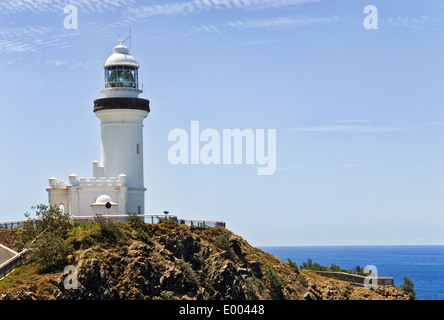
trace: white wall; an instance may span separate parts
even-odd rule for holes
[[[111,110],[105,110],[96,112],[96,116],[101,120],[101,130],[102,154],[101,165],[104,169],[104,173],[105,177],[116,177],[121,174],[127,175],[127,184],[129,187],[144,188],[143,175],[143,120],[148,116],[148,112],[141,110],[133,110],[113,109]],[[139,145],[139,152],[137,152],[137,145]]]

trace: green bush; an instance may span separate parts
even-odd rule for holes
[[[131,213],[133,214],[129,214],[129,216],[128,221],[131,227],[136,231],[138,240],[139,240],[147,244],[151,244],[153,243],[151,234],[150,233],[147,224],[135,213]]]
[[[61,237],[54,237],[53,235],[45,233],[35,242],[30,252],[29,258],[37,265],[38,272],[42,273],[60,270],[70,263],[68,257],[74,252],[74,248],[68,240]]]
[[[296,274],[300,274],[299,268],[298,267],[296,263],[294,262],[289,258],[288,257],[288,261],[289,265]]]
[[[406,294],[407,294],[410,300],[415,300],[416,298],[416,294],[414,290],[414,285],[412,281],[412,280],[405,276],[403,278],[403,282],[400,287],[401,290]]]
[[[88,235],[86,236],[84,236],[81,240],[81,249],[86,249],[91,247],[95,245],[96,244],[96,240],[92,237]]]
[[[175,295],[173,291],[162,291],[160,294],[160,296],[157,296],[153,297],[153,300],[178,300],[180,299],[176,296]]]
[[[237,257],[226,236],[222,234],[220,234],[216,239],[214,242],[215,246],[220,249],[226,251],[230,260],[235,260],[236,256]]]
[[[185,277],[185,283],[193,289],[197,290],[199,287],[199,279],[195,272],[192,268],[190,264],[182,259],[177,259],[176,262],[177,268],[183,272]]]
[[[200,251],[193,254],[193,259],[194,265],[199,267],[203,265],[205,261],[204,256],[202,251]]]
[[[282,290],[284,287],[284,285],[278,274],[277,275],[274,271],[273,272],[269,266],[268,268],[265,277],[267,283],[274,289],[278,290]]]
[[[305,275],[300,275],[300,273],[297,277],[297,280],[305,287],[309,286],[308,285],[308,282]]]
[[[99,227],[97,232],[92,236],[106,246],[111,246],[122,245],[128,240],[128,236],[124,230],[119,224],[118,222],[114,222],[101,216],[102,215],[96,215],[93,220]]]
[[[74,248],[67,239],[68,232],[72,228],[73,224],[69,216],[57,207],[52,207],[44,205],[39,205],[35,207],[37,220],[34,221],[30,219],[29,214],[26,215],[30,223],[26,224],[26,228],[33,228],[36,236],[33,242],[28,245],[29,249],[29,259],[36,264],[39,272],[48,272],[58,270],[64,267],[69,262],[68,256],[74,252]]]

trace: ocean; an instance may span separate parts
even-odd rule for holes
[[[358,265],[364,267],[367,265],[374,265],[377,269],[377,276],[384,276],[393,277],[395,285],[398,289],[403,282],[403,277],[406,276],[412,280],[417,299],[422,300],[444,300],[444,246],[283,246],[275,247],[269,246],[265,247],[258,247],[264,251],[272,254],[285,262],[289,258],[299,266],[309,258],[323,266],[338,265],[343,269],[349,270]]]

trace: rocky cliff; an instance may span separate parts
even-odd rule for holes
[[[61,272],[38,274],[32,262],[20,267],[11,275],[0,283],[0,299],[55,299],[59,300],[74,299],[106,300],[113,299],[241,299],[338,299],[342,300],[355,299],[407,299],[407,296],[395,287],[383,287],[373,290],[352,286],[346,282],[326,278],[304,270],[299,271],[272,255],[253,247],[246,241],[224,228],[203,228],[167,223],[146,225],[141,230],[122,223],[120,227],[124,232],[125,236],[119,245],[98,241],[96,229],[79,227],[71,232],[69,240],[75,249],[74,254],[68,258],[77,271],[77,289],[66,289],[66,275]]]

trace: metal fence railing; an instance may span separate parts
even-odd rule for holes
[[[159,223],[163,222],[167,220],[177,221],[177,217],[173,215],[136,215],[146,223],[153,223],[151,224]],[[131,217],[128,215],[102,215],[101,217],[105,218],[105,219],[117,222],[126,222]],[[97,217],[95,216],[76,216],[71,218],[76,222],[88,222],[92,221]]]
[[[207,227],[211,228],[218,227],[225,227],[226,225],[226,223],[222,221],[202,220],[195,220],[179,219],[178,222],[180,224],[184,224],[192,226],[203,227]]]
[[[26,249],[24,250],[7,261],[0,265],[0,280],[1,280],[23,263],[26,259],[26,255],[27,251]]]
[[[178,219],[176,215],[156,214],[151,215],[137,215],[146,223],[155,224],[167,221],[172,221],[176,222],[180,224],[185,224],[190,226],[207,227],[211,228],[214,227],[225,227],[226,223],[222,221],[207,220],[191,219]],[[11,221],[0,222],[0,231],[5,230],[18,229],[23,227],[25,223],[29,223],[29,220],[17,220]],[[123,222],[128,221],[129,215],[104,215],[101,217],[108,219],[112,221],[121,221]],[[89,222],[94,220],[95,216],[73,216],[72,219],[76,222]]]
[[[14,221],[0,222],[0,231],[4,230],[8,230],[12,229],[21,228],[24,223],[28,221],[26,220],[18,220]]]

